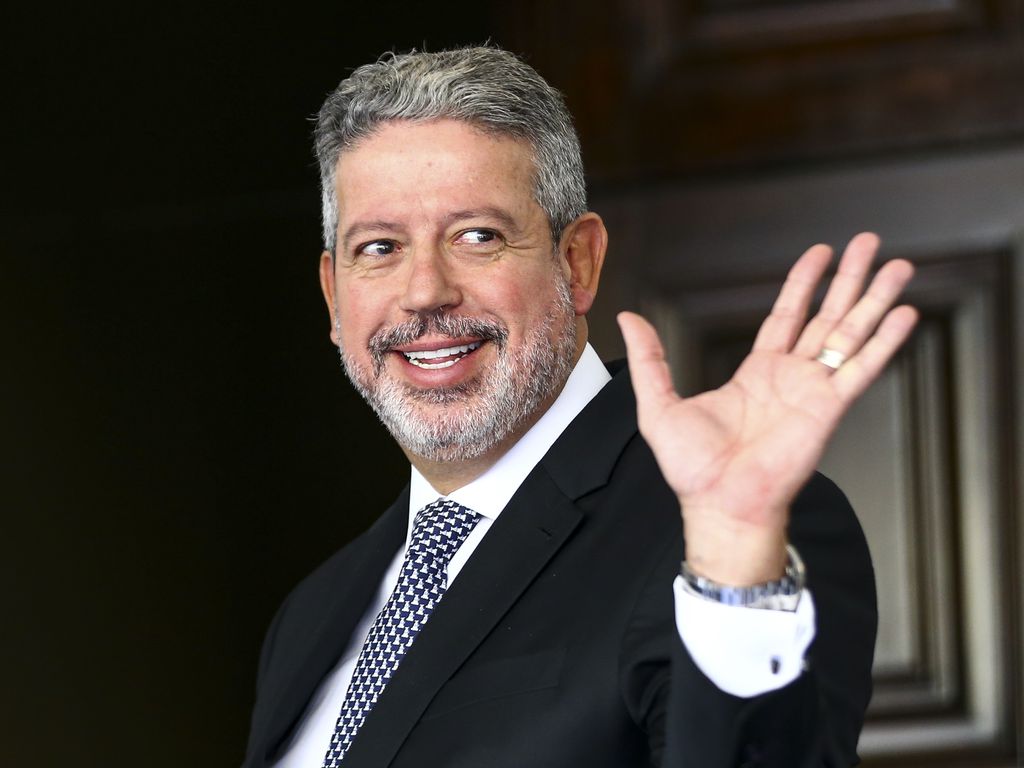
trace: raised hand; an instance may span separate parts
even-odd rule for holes
[[[812,299],[833,254],[830,248],[818,244],[804,253],[791,269],[769,316],[764,320],[751,351],[729,382],[716,390],[681,399],[673,387],[661,342],[654,328],[641,316],[623,311],[618,318],[625,341],[637,406],[640,431],[653,451],[666,481],[678,496],[682,510],[689,566],[697,573],[724,584],[747,585],[780,578],[785,562],[786,528],[790,503],[818,464],[828,440],[852,403],[877,377],[909,335],[918,317],[910,306],[892,307],[914,272],[910,262],[894,260],[884,264],[864,292],[864,286],[880,242],[876,235],[864,232],[849,242],[817,315],[806,321]]]

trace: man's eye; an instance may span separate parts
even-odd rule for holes
[[[393,254],[396,250],[396,245],[393,241],[379,240],[367,243],[359,247],[356,255],[378,258]]]
[[[489,229],[471,229],[459,233],[455,240],[455,244],[464,246],[477,247],[481,246],[486,247],[494,247],[503,243],[499,234]]]

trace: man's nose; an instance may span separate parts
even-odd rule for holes
[[[443,253],[438,249],[423,249],[411,258],[407,278],[407,283],[400,304],[401,309],[410,312],[421,313],[458,305],[461,301],[461,294],[451,267]]]

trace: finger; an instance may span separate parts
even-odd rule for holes
[[[628,363],[634,391],[637,399],[638,409],[659,408],[669,404],[677,398],[671,379],[670,371],[666,360],[663,346],[654,327],[645,319],[639,315],[631,312],[620,312],[616,317],[626,345]]]
[[[865,294],[831,331],[822,343],[822,348],[833,350],[848,358],[857,352],[876,329],[879,323],[892,307],[913,275],[913,266],[905,260],[894,260],[885,264],[875,277]]]
[[[819,310],[803,331],[793,350],[796,354],[808,357],[816,356],[823,346],[826,337],[855,304],[861,295],[865,281],[881,242],[876,234],[864,232],[859,234],[852,239],[845,250]]]
[[[804,323],[816,289],[832,257],[831,247],[819,244],[811,247],[797,261],[790,270],[770,313],[760,327],[753,348],[758,351],[785,352],[790,350]]]
[[[904,305],[895,308],[888,312],[876,331],[866,343],[832,375],[831,380],[840,399],[849,403],[862,394],[878,377],[884,368],[910,335],[918,320],[918,311],[910,306]]]

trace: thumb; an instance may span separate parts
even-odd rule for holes
[[[639,410],[658,410],[671,404],[677,397],[672,381],[663,346],[655,328],[640,315],[630,312],[621,312],[616,316],[626,346],[628,363],[633,386]]]

